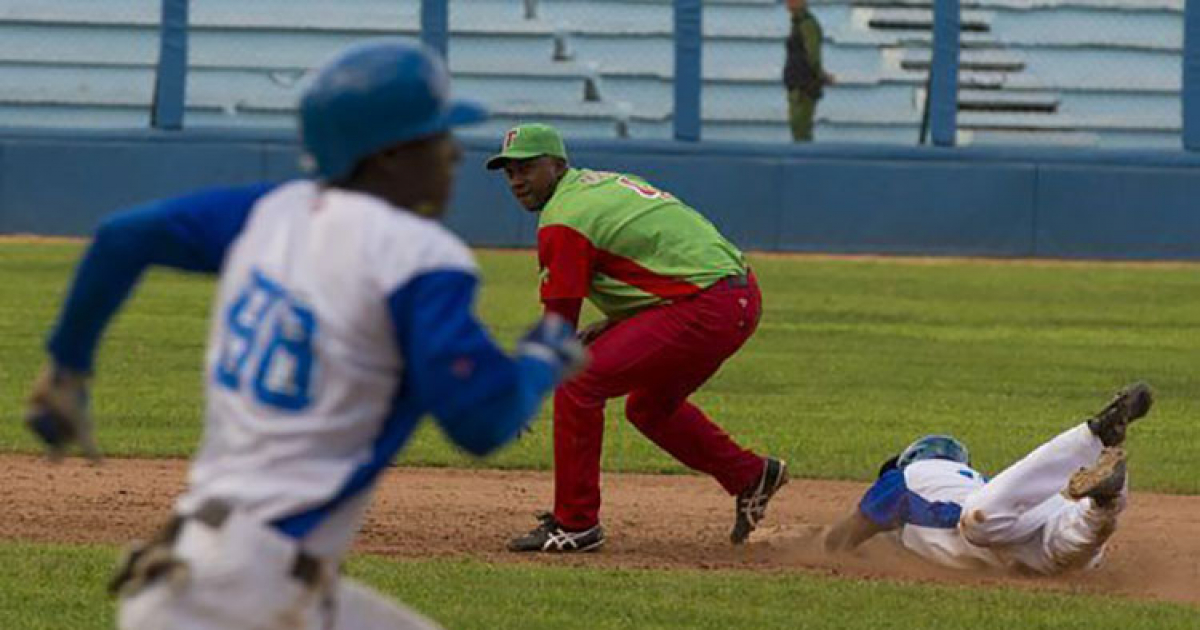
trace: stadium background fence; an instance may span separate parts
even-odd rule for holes
[[[932,146],[845,144],[782,145],[701,140],[702,75],[701,0],[674,0],[673,141],[568,139],[573,159],[579,165],[637,172],[679,195],[709,216],[744,247],[780,251],[1113,258],[1200,258],[1200,52],[1200,0],[1186,0],[1182,56],[1182,131],[1178,150],[1110,150],[1013,146],[955,147],[961,25],[959,0],[935,0],[929,98]],[[10,128],[0,130],[0,233],[87,234],[101,215],[138,201],[203,186],[297,176],[297,147],[292,130],[188,128],[185,113],[188,64],[188,0],[162,0],[159,51],[149,129],[89,130]],[[534,219],[517,208],[499,177],[480,167],[499,139],[467,135],[464,140],[467,153],[449,223],[476,246],[529,246],[532,242]],[[448,0],[420,0],[421,38],[451,56]]]

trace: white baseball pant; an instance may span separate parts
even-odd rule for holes
[[[1080,468],[1094,465],[1104,446],[1084,423],[1057,436],[1005,470],[966,498],[959,529],[965,539],[974,545],[991,548],[1029,569],[1042,574],[1054,574],[1073,569],[1097,566],[1102,557],[1104,545],[1115,529],[1118,516],[1126,504],[1126,492],[1112,507],[1100,508],[1090,499],[1075,501],[1064,496],[1063,492],[1071,476]]]
[[[122,630],[438,630],[438,625],[355,581],[337,575],[336,566],[328,566],[315,584],[304,584],[291,574],[297,551],[294,541],[236,512],[217,530],[196,521],[185,521],[171,551],[180,562],[178,570],[121,599],[118,612],[118,627]]]

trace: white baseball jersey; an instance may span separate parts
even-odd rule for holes
[[[1004,561],[992,550],[970,544],[959,534],[958,527],[963,505],[970,494],[983,487],[986,481],[983,475],[962,463],[937,459],[916,461],[902,470],[891,471],[882,476],[868,492],[860,504],[860,510],[875,523],[890,528],[901,545],[919,555],[938,564],[965,569],[1004,566]]]
[[[1084,423],[1052,439],[990,481],[977,471],[962,463],[937,459],[917,461],[900,470],[888,471],[868,490],[859,505],[860,513],[890,533],[901,546],[934,563],[958,569],[1004,568],[1029,570],[1047,574],[1097,564],[1123,502],[1114,509],[1100,509],[1089,499],[1077,502],[1066,499],[1061,493],[1073,472],[1096,461],[1103,447]]]
[[[189,489],[178,504],[183,513],[194,510],[204,499],[221,498],[268,522],[314,511],[329,510],[311,517],[320,521],[346,509],[329,527],[316,527],[304,545],[316,554],[337,555],[350,543],[365,500],[338,506],[334,500],[341,492],[361,496],[352,486],[374,478],[354,479],[379,467],[378,440],[402,439],[416,424],[395,401],[404,366],[388,306],[388,297],[414,277],[437,270],[475,274],[470,251],[438,223],[393,208],[370,196],[337,190],[322,191],[306,180],[282,185],[257,202],[242,231],[227,254],[214,307],[206,363],[207,393],[205,440],[191,470]]]

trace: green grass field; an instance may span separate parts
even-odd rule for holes
[[[575,628],[602,630],[622,628],[688,628],[726,630],[733,628],[894,628],[900,630],[923,628],[1006,630],[1014,628],[1081,629],[1195,628],[1200,615],[1193,607],[1132,602],[1094,596],[1001,589],[986,590],[839,579],[799,574],[764,576],[747,572],[589,569],[493,564],[472,560],[398,562],[366,557],[351,561],[348,573],[428,614],[447,627],[525,630]],[[114,606],[102,589],[116,554],[107,548],[18,544],[0,544],[0,563],[13,569],[0,574],[0,627],[25,630],[85,630],[111,628]]]
[[[1089,266],[835,261],[765,258],[752,261],[764,287],[766,309],[760,332],[695,399],[746,444],[787,457],[797,475],[810,477],[868,479],[883,458],[923,433],[950,432],[968,441],[978,465],[993,472],[1104,404],[1113,390],[1136,377],[1150,380],[1160,394],[1153,420],[1139,425],[1131,443],[1138,460],[1138,488],[1171,492],[1200,493],[1200,460],[1192,452],[1200,436],[1196,357],[1200,355],[1200,267],[1155,268],[1112,265]],[[187,456],[198,439],[202,383],[201,365],[212,283],[202,277],[153,272],[109,334],[99,357],[95,397],[101,444],[112,455]],[[0,293],[6,306],[0,317],[0,377],[6,385],[0,403],[15,410],[42,360],[42,345],[80,247],[72,245],[6,245],[0,248]],[[485,279],[479,314],[507,345],[538,315],[534,261],[528,252],[481,253]],[[543,421],[529,437],[483,465],[459,455],[429,424],[405,453],[403,462],[422,465],[549,468],[549,425]],[[606,466],[609,470],[676,471],[681,468],[619,420],[620,405],[611,405]],[[0,450],[31,452],[37,447],[14,422],[0,426]]]
[[[1200,494],[1197,366],[1200,347],[1200,267],[821,260],[751,257],[765,292],[765,317],[757,336],[695,399],[746,445],[786,457],[799,476],[868,480],[882,459],[923,433],[950,432],[968,441],[978,467],[993,472],[1104,404],[1113,389],[1141,377],[1158,388],[1158,405],[1151,419],[1138,425],[1130,442],[1137,489]],[[370,558],[357,560],[354,572],[455,628],[562,627],[586,614],[593,627],[1054,627],[1198,627],[1195,608],[1018,591],[957,589],[791,575],[702,572],[619,571],[496,565],[473,561],[398,563]],[[95,394],[99,441],[109,455],[187,456],[198,442],[202,376],[200,368],[212,285],[208,279],[156,271],[110,332],[100,355]],[[0,575],[0,628],[106,627],[105,603],[99,585],[115,553],[112,549],[0,543],[0,562],[11,569]],[[81,246],[0,244],[0,381],[0,402],[16,417],[26,388],[44,358],[41,346]],[[479,314],[507,344],[538,314],[532,253],[480,253],[486,282]],[[420,432],[401,462],[442,466],[550,467],[549,426],[543,421],[532,435],[482,464],[458,454],[429,426]],[[604,465],[609,470],[680,472],[679,467],[619,420],[620,405],[611,406]],[[35,452],[36,446],[16,422],[0,423],[0,452]]]

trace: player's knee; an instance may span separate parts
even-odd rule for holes
[[[1010,515],[1004,515],[991,512],[983,502],[968,499],[964,504],[958,526],[959,531],[963,538],[973,545],[985,547],[1000,543],[1007,540],[1016,520]]]
[[[641,426],[647,424],[652,420],[654,413],[651,403],[644,397],[631,395],[626,399],[625,410],[626,418],[635,425]]]
[[[627,419],[636,426],[643,427],[651,426],[662,419],[671,416],[679,406],[680,402],[658,399],[646,394],[636,393],[630,395],[627,399],[625,409]]]
[[[970,511],[964,510],[962,515],[958,524],[958,528],[963,538],[972,544],[978,546],[987,546],[990,542],[988,531],[985,525],[987,521],[987,515],[981,510],[975,509]]]

